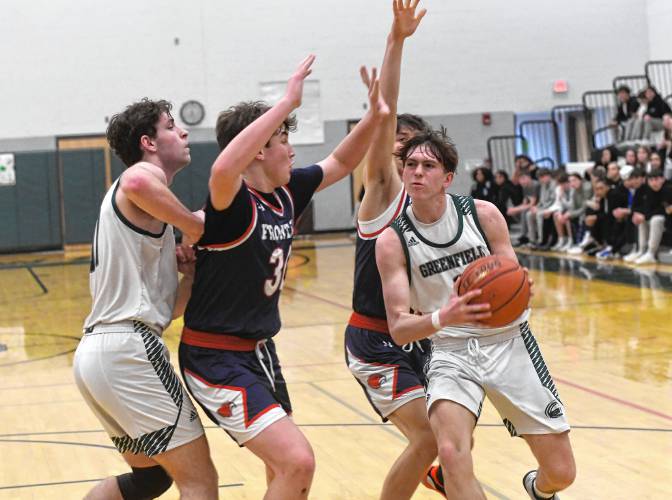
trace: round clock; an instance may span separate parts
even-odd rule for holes
[[[199,102],[195,100],[190,100],[183,103],[180,109],[180,116],[183,122],[188,125],[193,126],[200,124],[203,120],[205,116],[205,110],[203,105]]]

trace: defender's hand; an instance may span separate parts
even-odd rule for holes
[[[288,81],[285,97],[292,105],[293,109],[297,108],[301,105],[304,81],[312,72],[311,66],[315,60],[315,55],[311,54],[303,60]]]
[[[425,9],[421,9],[416,16],[416,9],[420,0],[393,0],[393,7],[394,19],[392,27],[391,34],[396,40],[402,40],[413,35],[427,11]]]
[[[378,119],[382,119],[390,114],[390,110],[380,93],[380,85],[377,76],[377,69],[373,66],[370,76],[365,66],[360,66],[360,74],[362,81],[368,88],[369,109],[371,114]]]

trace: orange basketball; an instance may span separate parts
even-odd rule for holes
[[[509,324],[521,315],[528,306],[530,295],[530,289],[527,274],[523,268],[514,260],[502,256],[492,255],[473,261],[463,272],[459,286],[458,295],[462,295],[470,290],[481,289],[483,293],[469,303],[489,303],[491,307],[491,317],[481,322],[490,327],[500,327]]]

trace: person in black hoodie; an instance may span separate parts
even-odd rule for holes
[[[672,203],[672,193],[665,185],[665,179],[661,170],[653,170],[647,176],[647,184],[638,191],[633,202],[633,213],[632,220],[638,229],[638,245],[639,255],[631,261],[635,264],[647,264],[657,262],[656,256],[664,231],[666,211],[666,204]]]
[[[519,205],[523,202],[523,196],[522,189],[511,182],[506,171],[500,170],[495,173],[495,185],[496,187],[494,199],[492,201],[502,214],[504,216],[508,226],[511,226],[512,218],[508,213],[508,207]]]
[[[618,102],[617,114],[612,121],[614,125],[619,124],[624,127],[624,140],[634,140],[639,138],[634,136],[636,129],[636,123],[637,119],[636,115],[639,108],[639,103],[636,97],[631,95],[631,89],[625,85],[621,85],[616,91]]]
[[[646,102],[647,108],[644,117],[643,116],[644,124],[643,139],[649,140],[651,132],[662,130],[663,126],[663,123],[662,119],[665,114],[672,113],[672,109],[670,107],[664,100],[653,86],[649,86],[644,91],[644,99]]]
[[[474,199],[478,199],[493,202],[495,198],[495,194],[496,186],[495,187],[492,173],[490,169],[483,167],[478,167],[473,171],[472,176],[474,183],[471,190],[471,195]]]

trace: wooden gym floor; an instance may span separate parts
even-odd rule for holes
[[[672,466],[672,268],[659,265],[638,269],[617,263],[602,264],[590,259],[521,254],[521,261],[531,269],[536,285],[531,323],[567,409],[573,429],[571,435],[578,466],[577,482],[561,496],[563,500],[610,499],[660,499],[669,497]],[[72,359],[90,303],[88,288],[88,255],[48,254],[0,257],[0,499],[79,499],[98,479],[128,470],[80,396],[71,375]],[[276,339],[295,410],[295,419],[316,450],[317,468],[311,499],[375,499],[387,469],[404,446],[404,439],[393,427],[381,424],[345,366],[343,358],[343,330],[349,315],[354,247],[350,239],[340,236],[296,241],[281,306],[284,327]],[[495,410],[487,402],[475,436],[475,467],[490,499],[527,499],[521,487],[521,476],[535,465],[523,440],[510,438]],[[219,472],[222,499],[261,499],[265,487],[262,464],[204,418],[213,457]],[[167,345],[175,353],[182,321],[175,321],[166,332]],[[440,497],[420,487],[414,498],[433,499]],[[178,498],[174,487],[162,498]]]

